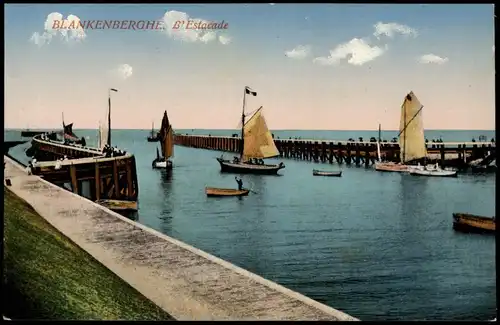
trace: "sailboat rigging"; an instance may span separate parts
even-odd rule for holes
[[[216,158],[220,165],[222,172],[260,174],[276,174],[281,169],[286,168],[282,162],[279,164],[265,164],[263,159],[279,156],[279,152],[275,144],[262,113],[262,105],[247,121],[245,116],[246,95],[256,96],[258,93],[245,86],[243,97],[243,106],[241,118],[242,127],[241,128],[241,144],[239,157],[234,157],[233,161],[228,160],[221,158]]]
[[[427,151],[425,143],[423,123],[422,112],[423,106],[413,92],[406,95],[401,108],[401,116],[399,134],[400,155],[401,159],[400,163],[386,162],[380,162],[380,153],[378,152],[379,158],[379,162],[375,164],[375,169],[379,171],[406,172],[412,169],[421,169],[421,166],[414,165],[410,165],[411,162],[426,157]],[[380,135],[379,136],[378,149],[380,145]],[[380,133],[380,125],[379,127],[379,133]]]
[[[381,162],[381,150],[380,146],[381,140],[381,124],[379,123],[378,137],[377,142],[377,158],[378,162]]]
[[[152,165],[153,168],[165,168],[170,171],[173,167],[172,161],[169,159],[173,157],[174,149],[174,144],[173,129],[170,123],[168,118],[167,111],[165,110],[159,134],[159,139],[161,147],[162,158],[157,147],[157,157],[153,160]]]

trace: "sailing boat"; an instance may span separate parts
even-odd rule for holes
[[[159,139],[161,146],[161,150],[163,155],[161,158],[157,147],[157,157],[153,160],[152,165],[153,168],[165,168],[170,171],[173,167],[172,161],[168,159],[173,156],[174,144],[173,131],[172,126],[169,122],[167,112],[165,110],[160,131]]]
[[[156,142],[160,141],[159,133],[155,134],[154,129],[154,123],[153,121],[152,126],[151,135],[147,137],[147,141],[150,142]]]
[[[242,143],[240,157],[234,157],[233,161],[226,160],[221,157],[217,159],[221,167],[222,172],[270,175],[276,174],[281,169],[286,168],[282,162],[279,164],[264,164],[263,159],[279,156],[279,152],[275,144],[262,113],[262,105],[245,123],[245,107],[246,95],[250,94],[256,97],[257,93],[245,86],[243,100],[242,125]]]
[[[63,129],[62,133],[63,137],[63,141],[67,141],[77,143],[77,144],[85,141],[84,138],[80,139],[78,138],[76,134],[74,134],[72,129],[73,125],[73,123],[66,125],[64,121],[64,113],[62,113],[62,119]]]
[[[416,169],[422,169],[421,165],[410,165],[409,163],[418,159],[425,158],[427,154],[424,135],[422,112],[423,106],[413,92],[406,95],[403,103],[401,107],[401,116],[399,132],[399,140],[401,163],[385,162],[379,162],[375,164],[375,169],[378,171],[397,172],[407,172]]]

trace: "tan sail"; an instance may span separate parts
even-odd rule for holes
[[[171,125],[170,125],[165,138],[164,141],[164,157],[167,159],[173,156],[174,142],[173,131]]]
[[[244,138],[243,161],[246,161],[251,158],[271,158],[279,155],[279,152],[275,144],[262,113],[262,107],[245,123],[244,130]]]
[[[401,108],[400,136],[399,137],[400,152],[401,162],[404,163],[417,159],[425,157],[427,153],[425,142],[422,112],[422,105],[413,92],[410,92],[405,98]]]

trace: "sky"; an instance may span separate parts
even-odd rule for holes
[[[404,4],[263,4],[119,5],[5,4],[5,128],[60,128],[62,112],[67,123],[74,122],[76,128],[96,128],[106,117],[109,87],[119,91],[111,94],[113,129],[149,129],[153,121],[158,128],[165,109],[175,129],[232,129],[238,127],[245,85],[258,94],[246,98],[246,112],[262,107],[269,129],[346,130],[376,130],[380,122],[383,129],[394,130],[399,127],[400,107],[406,94],[412,90],[424,106],[423,115],[425,129],[466,129],[493,130],[495,118],[495,88],[494,7],[490,4],[409,5]],[[129,21],[157,21],[156,29],[96,29],[89,21],[112,20],[126,21],[123,26],[132,26]],[[226,22],[226,29],[194,29],[193,22]],[[66,27],[58,29],[56,21]],[[187,23],[175,29],[180,21]]]

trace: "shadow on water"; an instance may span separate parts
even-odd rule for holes
[[[138,211],[115,211],[119,214],[133,221],[139,221],[139,215]]]
[[[160,215],[157,217],[161,220],[160,223],[161,230],[166,233],[170,232],[172,228],[172,220],[173,212],[175,208],[175,188],[173,183],[174,181],[174,170],[160,170],[161,177],[160,175],[161,180],[159,184],[164,195],[163,203],[161,205]]]

